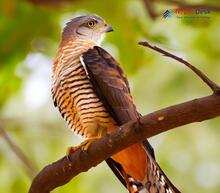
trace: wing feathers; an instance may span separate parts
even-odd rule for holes
[[[86,66],[89,76],[94,88],[98,94],[102,99],[107,109],[111,109],[112,113],[111,114],[115,120],[117,120],[118,124],[122,124],[127,122],[131,120],[135,120],[139,116],[133,103],[130,93],[128,82],[122,70],[119,65],[106,51],[99,47],[94,47],[94,49],[90,49],[82,56]]]
[[[82,58],[86,66],[87,71],[94,89],[110,113],[115,120],[120,125],[129,121],[138,119],[141,115],[137,111],[130,93],[130,89],[125,75],[119,65],[110,54],[109,54],[103,49],[99,47],[94,47],[83,54]],[[137,192],[146,192],[151,193],[155,192],[162,193],[180,193],[172,184],[162,171],[158,165],[155,160],[153,149],[146,139],[143,143],[143,147],[144,147],[149,159],[147,176],[148,180],[145,186],[144,183]],[[117,176],[124,176],[122,175],[118,175],[119,170],[115,170]]]

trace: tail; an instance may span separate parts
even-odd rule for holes
[[[145,149],[148,155],[149,160],[148,169],[147,180],[145,184],[142,187],[143,190],[145,189],[145,192],[143,191],[143,193],[154,193],[154,192],[163,193],[180,193],[180,192],[172,183],[164,173],[160,167],[157,163],[155,159],[155,157],[153,149],[147,140],[143,141],[143,146]]]
[[[153,149],[147,140],[143,141],[143,146],[147,154],[148,159],[147,164],[147,170],[146,179],[143,183],[126,174],[121,165],[110,158],[106,161],[111,169],[122,183],[128,189],[130,193],[180,193],[180,192],[171,182],[164,173],[160,167],[156,162]]]

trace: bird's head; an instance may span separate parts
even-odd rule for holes
[[[84,39],[90,41],[92,41],[99,45],[103,39],[106,32],[110,32],[113,31],[113,28],[106,23],[105,20],[98,16],[94,14],[90,14],[90,15],[81,16],[73,18],[70,22],[67,23],[63,31],[63,39],[78,39],[76,38]]]

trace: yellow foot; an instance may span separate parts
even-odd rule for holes
[[[91,144],[92,143],[97,140],[101,138],[101,136],[96,136],[98,137],[92,137],[87,139],[80,144],[80,145],[72,147],[74,146],[72,146],[68,147],[66,153],[67,158],[70,159],[70,154],[78,150],[79,149],[84,150],[82,151],[87,151],[89,147]]]

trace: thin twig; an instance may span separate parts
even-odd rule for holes
[[[138,42],[140,43],[138,44],[141,45],[145,47],[147,47],[156,51],[162,54],[167,57],[169,57],[183,64],[189,68],[203,80],[211,89],[215,94],[220,94],[220,87],[214,82],[207,77],[204,73],[194,66],[185,60],[160,48],[159,47],[150,45],[147,41]]]
[[[18,145],[17,146],[6,132],[1,126],[0,124],[0,136],[1,134],[3,138],[13,152],[21,161],[24,165],[25,166],[25,170],[28,176],[32,179],[33,179],[33,178],[36,174],[37,169],[36,168],[32,162],[24,153]]]

